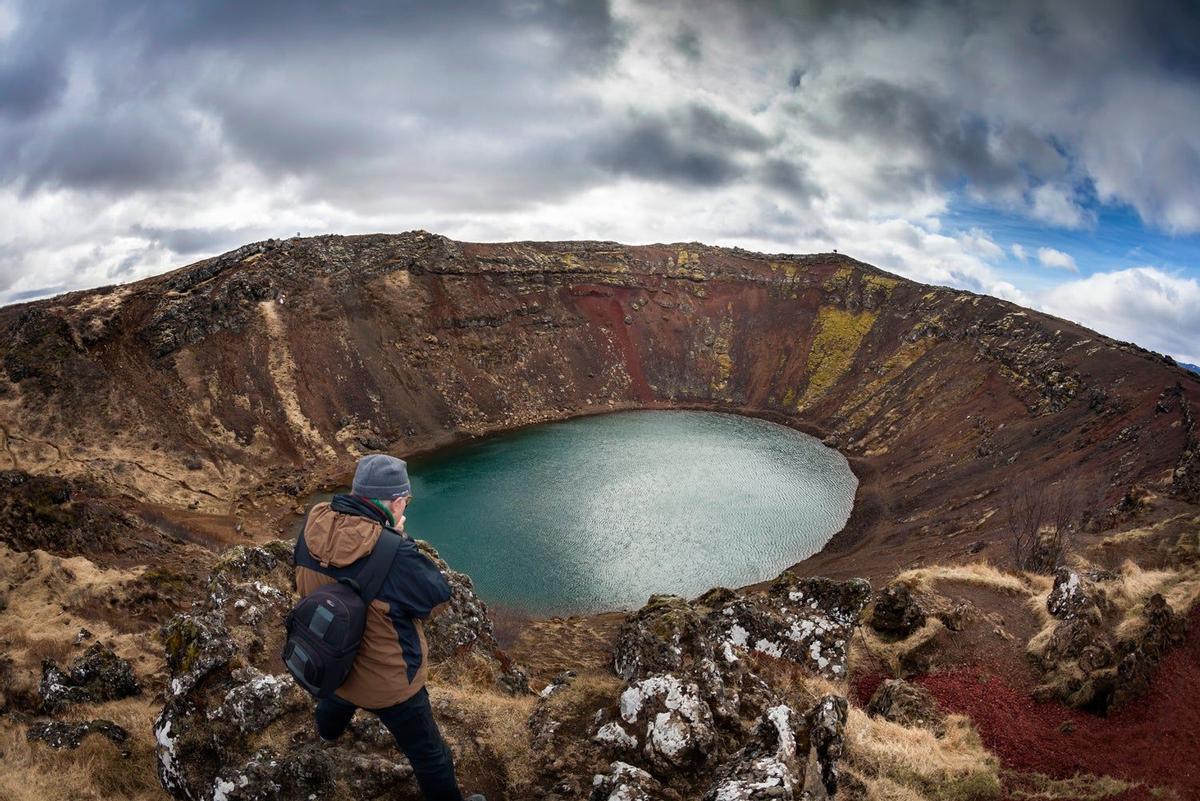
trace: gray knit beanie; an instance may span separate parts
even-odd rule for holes
[[[363,457],[358,461],[352,485],[352,494],[375,499],[391,500],[411,494],[411,485],[408,477],[406,461],[384,454],[370,454]]]

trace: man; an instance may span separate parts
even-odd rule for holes
[[[431,801],[462,801],[451,754],[433,718],[426,685],[426,644],[422,623],[436,607],[449,600],[451,592],[447,579],[403,532],[404,514],[412,494],[405,461],[382,454],[371,454],[358,461],[350,495],[337,495],[328,503],[319,503],[310,510],[297,550],[297,587],[302,597],[340,578],[354,578],[366,563],[385,526],[401,532],[402,539],[381,592],[368,608],[365,632],[349,676],[333,696],[318,701],[315,721],[321,741],[331,743],[343,733],[359,707],[377,714],[410,761],[424,796]],[[467,801],[485,801],[482,796],[473,795]]]

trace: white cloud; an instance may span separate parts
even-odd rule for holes
[[[323,4],[278,36],[289,5],[190,3],[184,12],[163,5],[97,1],[64,24],[33,1],[0,2],[0,301],[138,278],[267,236],[429,229],[463,240],[611,238],[632,243],[697,240],[773,252],[838,250],[911,278],[1029,303],[1039,285],[1079,277],[1073,257],[1051,248],[1035,249],[1036,231],[1008,249],[1015,261],[1052,267],[999,272],[1007,254],[986,230],[988,209],[1003,209],[1058,228],[1088,229],[1097,223],[1088,198],[1133,206],[1146,224],[1180,232],[1200,231],[1200,83],[1161,31],[1187,29],[1186,13],[1120,2],[1089,7],[1016,2],[997,9],[917,2],[860,13],[861,5],[615,0],[611,4],[491,2],[415,14],[381,1],[373,12],[350,16]],[[952,213],[963,198],[980,208],[981,229],[955,233]],[[1126,337],[1155,347],[1158,321],[1128,315]],[[1065,315],[1104,323],[1103,313],[1052,293]],[[1162,293],[1127,279],[1127,292]]]
[[[1053,248],[1046,247],[1042,247],[1037,250],[1037,256],[1039,261],[1042,265],[1050,268],[1066,270],[1072,272],[1080,272],[1074,259],[1071,255]]]
[[[1037,304],[1050,313],[1076,321],[1107,335],[1171,355],[1191,363],[1200,363],[1200,283],[1196,279],[1169,274],[1155,267],[1144,266],[1096,274],[1061,284],[1045,293]]]
[[[1031,191],[1030,215],[1034,218],[1063,228],[1078,229],[1095,223],[1094,215],[1087,211],[1076,201],[1073,189],[1068,186],[1045,184]]]
[[[6,39],[15,31],[19,21],[18,20],[16,9],[12,7],[6,2],[0,2],[0,40]]]

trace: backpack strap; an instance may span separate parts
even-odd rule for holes
[[[390,571],[401,542],[401,536],[389,527],[384,526],[373,550],[357,577],[358,591],[364,603],[369,606],[382,590]]]

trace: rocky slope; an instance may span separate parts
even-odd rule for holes
[[[537,421],[617,408],[698,406],[760,413],[820,434],[849,456],[862,481],[852,523],[810,566],[833,575],[883,576],[913,561],[1006,556],[998,543],[1006,491],[1022,481],[1052,482],[1073,475],[1095,509],[1111,508],[1139,485],[1193,504],[1200,499],[1200,461],[1194,408],[1200,398],[1200,378],[1160,356],[1001,300],[908,282],[841,255],[771,256],[691,244],[632,247],[600,242],[476,244],[414,231],[394,236],[322,237],[260,243],[134,284],[1,309],[0,464],[30,474],[59,474],[96,483],[130,510],[216,543],[272,534],[305,491],[344,474],[355,454],[380,447],[407,454],[461,437]]]
[[[0,795],[26,801],[60,798],[212,799],[413,798],[409,766],[366,717],[333,749],[315,745],[308,702],[279,665],[280,617],[292,600],[287,534],[310,491],[343,481],[358,453],[385,448],[402,455],[525,423],[624,408],[713,408],[765,416],[817,434],[847,454],[860,481],[853,518],[824,551],[761,587],[713,590],[694,600],[657,596],[632,613],[527,622],[506,650],[468,577],[450,571],[455,602],[428,629],[434,661],[432,697],[466,785],[500,799],[658,801],[787,798],[943,799],[1188,797],[1200,791],[1198,736],[1195,607],[1200,594],[1200,458],[1195,421],[1200,379],[1164,357],[1003,301],[912,283],[840,255],[768,256],[693,244],[628,247],[610,243],[460,243],[420,231],[396,236],[328,237],[259,243],[143,282],[0,309],[0,752],[6,757]],[[1012,534],[1031,522],[1036,547],[1015,555]],[[1070,532],[1069,549],[1055,550],[1057,529]]]

